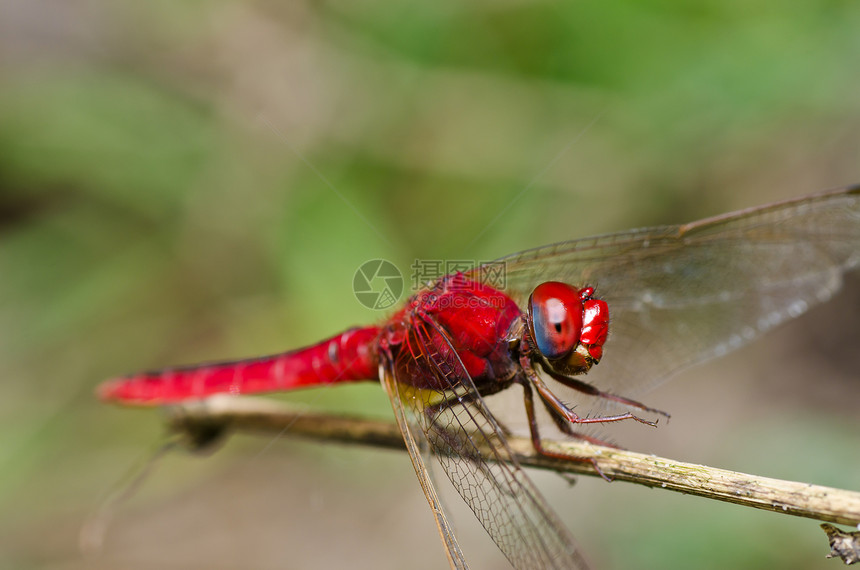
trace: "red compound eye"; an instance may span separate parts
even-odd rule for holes
[[[538,349],[548,359],[555,360],[563,357],[570,353],[579,343],[583,325],[583,302],[578,290],[564,283],[558,282],[545,282],[535,288],[529,300],[529,325]]]

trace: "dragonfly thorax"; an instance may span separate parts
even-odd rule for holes
[[[435,353],[441,361],[458,359],[477,387],[485,393],[494,391],[508,385],[518,369],[518,363],[510,356],[509,334],[517,321],[522,321],[522,311],[512,299],[495,288],[467,278],[460,273],[444,278],[433,287],[417,294],[407,304],[408,308],[392,317],[386,329],[392,345],[399,344],[398,352],[404,353],[401,358],[408,369],[401,370],[400,380],[419,388],[444,389],[444,382],[415,369],[408,363],[420,360],[422,355]]]

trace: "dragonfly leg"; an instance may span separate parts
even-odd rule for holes
[[[540,435],[535,411],[534,398],[531,386],[527,380],[522,382],[524,390],[524,400],[529,427],[531,439],[534,449],[541,455],[552,458],[570,461],[586,462],[591,463],[596,472],[604,479],[609,482],[613,481],[600,468],[595,458],[588,458],[551,451],[544,448]]]
[[[570,424],[578,424],[605,423],[631,419],[656,428],[656,421],[650,421],[639,417],[629,412],[615,415],[591,417],[582,417],[578,415],[559,399],[546,385],[533,369],[527,356],[523,355],[520,359],[520,363],[529,383],[537,390],[539,396],[551,412],[558,415]]]
[[[544,402],[542,401],[554,423],[563,433],[573,438],[581,440],[596,445],[618,449],[623,449],[610,441],[583,434],[573,429],[572,425],[565,420],[565,419],[554,413],[553,409]]]
[[[661,415],[669,419],[671,415],[661,410],[649,407],[637,401],[606,392],[601,391],[592,385],[581,380],[564,376],[544,367],[544,371],[555,380],[571,388],[591,396],[599,397],[643,410],[649,412]]]

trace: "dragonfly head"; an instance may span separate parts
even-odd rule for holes
[[[529,298],[528,307],[528,332],[542,358],[551,369],[565,375],[575,375],[585,373],[602,358],[602,346],[607,339],[609,317],[607,304],[601,300],[593,298],[594,288],[589,286],[579,289],[562,282],[543,282],[536,287]]]

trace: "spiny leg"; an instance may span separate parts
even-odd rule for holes
[[[537,390],[538,394],[548,407],[551,412],[558,415],[569,423],[579,424],[606,423],[631,419],[656,428],[656,422],[641,418],[629,412],[621,414],[588,418],[581,417],[574,412],[557,397],[546,385],[533,369],[527,356],[523,355],[520,359],[520,363],[529,383]]]
[[[524,389],[524,401],[529,427],[531,439],[534,449],[541,455],[552,458],[570,461],[586,462],[591,463],[596,472],[608,482],[613,481],[600,468],[595,458],[587,458],[548,450],[543,446],[539,431],[535,410],[532,387],[527,380],[521,382]]]
[[[592,444],[617,449],[623,449],[613,443],[596,437],[586,435],[576,431],[565,419],[554,413],[553,409],[545,402],[541,400],[548,412],[551,418],[561,432],[569,436]]]
[[[601,391],[592,385],[584,381],[562,375],[544,367],[542,367],[547,374],[557,381],[566,386],[588,395],[598,397],[640,409],[646,411],[662,415],[668,419],[670,418],[670,414],[661,410],[649,407],[637,401],[606,392]]]

